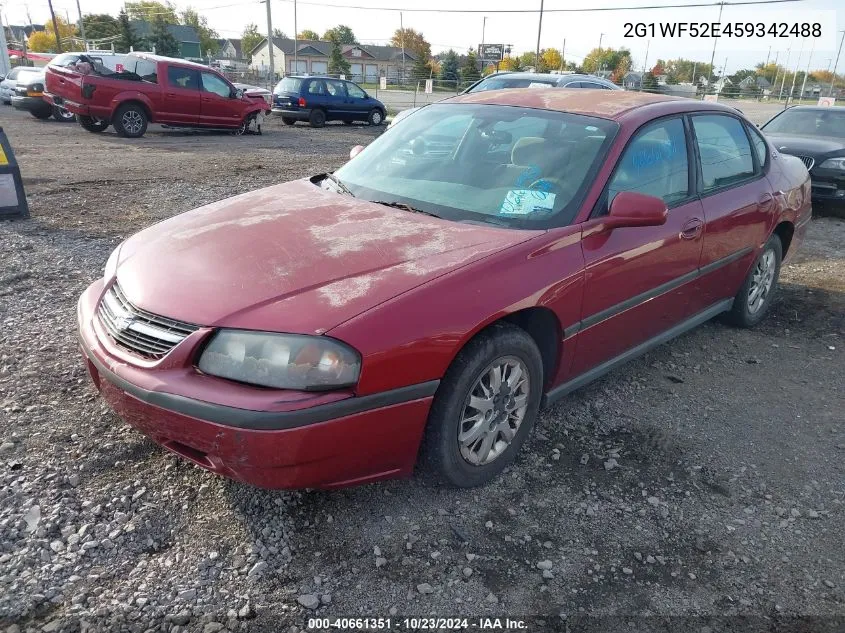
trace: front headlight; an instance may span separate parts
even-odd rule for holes
[[[217,332],[202,353],[198,365],[199,369],[208,374],[241,382],[262,386],[285,389],[306,390],[325,390],[351,386],[357,383],[361,365],[360,356],[355,350],[336,340],[321,336],[311,336],[224,329]]]
[[[831,158],[826,160],[818,166],[819,168],[828,169],[833,169],[845,171],[845,157],[840,158]]]
[[[107,261],[105,266],[103,280],[104,278],[104,283],[108,284],[111,279],[116,275],[116,270],[118,262],[120,249],[122,244],[113,250]]]

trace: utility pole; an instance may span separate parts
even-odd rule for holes
[[[406,78],[405,57],[405,36],[403,22],[403,14],[400,10],[400,29],[401,37],[402,59],[402,78],[400,82],[400,85],[404,83]]]
[[[776,68],[776,73],[771,84],[773,88],[776,84],[776,81],[779,69],[777,65],[778,58],[779,54],[779,51],[776,51],[776,54],[774,64]]]
[[[274,47],[273,38],[271,7],[270,0],[263,0],[266,2],[267,16],[267,36],[269,60],[269,68],[270,82],[271,84],[275,83]]]
[[[486,32],[486,22],[487,16],[483,16],[482,27],[482,33],[481,48],[479,52],[479,59],[481,67],[481,71],[483,75],[485,67],[485,54]]]
[[[604,33],[600,33],[599,47],[598,45],[599,50],[601,50],[603,37]]]
[[[564,59],[565,50],[566,38],[564,38],[563,41],[561,52],[561,57],[560,70],[562,71],[564,70],[565,58]]]
[[[294,0],[294,44],[295,42],[294,51],[294,73],[298,73],[298,44],[297,21],[297,5],[296,0]]]
[[[643,73],[645,73],[646,72],[648,57],[650,45],[650,40],[651,39],[647,40],[647,46],[643,68]]]
[[[782,99],[786,76],[788,72],[789,61],[791,54],[791,47],[787,51],[787,59],[784,68],[784,72],[782,78],[781,86],[780,88],[778,100]]]
[[[810,54],[808,60],[807,67],[804,76],[800,93],[799,98],[803,100],[804,93],[806,86],[807,80],[807,76],[808,76],[814,48],[815,41],[812,42]]]
[[[79,15],[79,28],[80,32],[83,42],[83,46],[86,51],[88,50],[87,44],[87,40],[85,32],[83,17],[80,5],[80,1],[76,0],[77,7]]]
[[[712,82],[712,78],[714,61],[717,41],[718,41],[718,38],[713,38],[713,48],[711,53],[711,57],[709,73],[708,78],[708,90]],[[724,5],[723,1],[720,5],[718,20],[719,25],[721,22],[721,18]]]
[[[57,49],[57,53],[61,53],[63,52],[59,30],[58,24],[52,4],[52,0],[48,0],[48,4],[51,15],[52,21],[54,27]]]
[[[843,34],[841,39],[833,69],[833,74],[830,85],[829,90],[829,97],[831,97],[832,93],[837,70],[838,66],[838,62],[841,54],[843,45],[843,41],[845,41],[845,31],[842,31]]]
[[[795,84],[797,79],[797,73],[799,69],[800,64],[801,56],[803,52],[803,39],[802,44],[799,50],[799,54],[798,59],[796,63],[795,70],[793,73],[793,78],[789,94],[788,94],[785,106],[788,105],[789,101],[793,97],[794,93]]]
[[[540,44],[542,25],[544,0],[540,0],[540,9],[538,25],[537,43],[536,47],[535,60],[535,71],[539,71],[540,65]]]

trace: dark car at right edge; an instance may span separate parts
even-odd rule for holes
[[[813,203],[836,208],[841,213],[845,213],[845,110],[835,107],[797,106],[782,111],[760,128],[775,148],[781,152],[799,157],[808,169],[811,179]]]

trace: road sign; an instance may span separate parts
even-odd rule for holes
[[[433,80],[431,79],[426,79],[425,82],[425,93],[428,94],[432,94],[433,92]]]
[[[385,76],[380,76],[379,86],[381,90],[386,90],[387,88],[387,77]]]
[[[25,218],[29,216],[29,212],[19,168],[13,152],[6,135],[0,126],[0,218],[17,217]]]
[[[836,98],[831,97],[820,97],[818,101],[818,106],[831,107],[835,105]]]
[[[478,54],[481,61],[499,61],[503,59],[505,46],[502,44],[484,44],[483,46],[479,45],[478,50]]]

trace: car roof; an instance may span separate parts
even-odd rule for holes
[[[206,71],[211,71],[216,70],[205,65],[189,61],[184,59],[168,57],[146,52],[133,52],[126,55],[129,56],[133,56],[150,61],[158,63],[163,62],[175,65],[194,68]]]
[[[797,106],[792,106],[786,109],[785,111],[797,110],[802,111],[842,111],[836,108],[827,106],[820,106],[801,105]]]
[[[341,79],[337,77],[334,77],[322,75],[291,75],[286,78],[291,78],[304,80],[309,79],[319,79],[324,80],[329,79],[339,81],[352,82],[346,79]]]
[[[446,100],[441,103],[471,103],[495,105],[517,106],[580,114],[613,120],[620,120],[629,116],[632,112],[648,110],[650,115],[657,116],[679,112],[707,110],[736,114],[737,110],[721,104],[665,95],[621,90],[616,91],[599,89],[562,90],[558,88],[518,88],[467,93]]]

